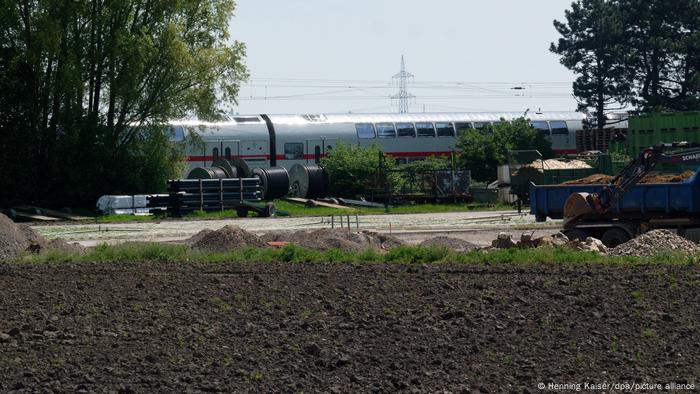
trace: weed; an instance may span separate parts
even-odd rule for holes
[[[209,302],[216,306],[217,307],[222,311],[228,311],[232,309],[231,305],[230,305],[224,301],[224,300],[217,296],[216,296],[209,298]]]
[[[652,338],[656,337],[657,334],[655,330],[648,328],[641,330],[641,332],[642,336],[646,338]]]
[[[618,351],[618,346],[617,342],[613,341],[614,342],[611,342],[608,349],[610,353],[617,353]]]
[[[634,298],[636,300],[640,300],[644,299],[644,295],[641,291],[637,290],[635,290],[630,293],[633,299]]]
[[[250,378],[252,381],[259,382],[263,380],[264,376],[262,372],[260,371],[255,371],[250,374]]]

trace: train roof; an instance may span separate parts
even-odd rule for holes
[[[331,124],[335,123],[394,122],[448,122],[452,121],[477,122],[495,122],[503,119],[510,120],[523,117],[523,112],[441,112],[439,113],[417,113],[405,114],[391,113],[357,114],[350,113],[344,114],[274,114],[268,115],[271,121],[276,124],[294,124],[298,125],[326,123]],[[197,120],[181,120],[174,123],[186,126],[198,126],[211,127],[232,126],[244,124],[264,124],[264,120],[261,115],[236,115],[225,121],[217,122],[208,122]],[[582,120],[586,118],[585,114],[573,111],[551,111],[549,112],[528,112],[525,117],[533,121],[542,120]]]
[[[476,122],[494,122],[503,119],[510,120],[523,117],[523,112],[469,112],[461,113],[453,112],[451,113],[437,113],[391,114],[387,113],[367,114],[314,114],[292,115],[269,115],[272,122],[278,124],[303,124],[326,123],[401,122],[448,122],[453,121]],[[525,116],[531,120],[582,120],[586,118],[585,114],[572,111],[555,111],[539,113],[531,112]]]

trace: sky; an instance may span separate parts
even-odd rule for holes
[[[571,0],[284,0],[237,0],[236,16],[230,22],[231,38],[247,44],[246,62],[251,79],[242,85],[238,104],[228,110],[233,113],[245,114],[268,113],[278,114],[313,113],[398,113],[398,100],[390,98],[399,93],[398,80],[391,77],[399,72],[402,54],[405,60],[406,70],[414,76],[408,80],[409,112],[469,112],[476,111],[575,110],[576,104],[571,95],[572,73],[559,63],[559,57],[549,51],[550,43],[560,38],[552,23],[554,19],[562,20]]]

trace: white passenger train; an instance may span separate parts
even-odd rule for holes
[[[449,156],[456,146],[457,136],[462,130],[482,128],[487,125],[522,117],[522,113],[506,112],[494,113],[431,113],[409,114],[339,114],[234,116],[230,121],[214,123],[188,122],[173,125],[176,139],[181,140],[191,131],[197,132],[204,143],[203,147],[187,151],[187,156],[190,168],[211,165],[213,158],[220,156],[230,159],[243,158],[251,168],[281,166],[288,169],[296,163],[311,163],[318,162],[339,143],[364,145],[378,144],[385,153],[396,158],[400,162],[408,162],[430,156]],[[584,114],[577,112],[546,112],[526,114],[531,124],[549,139],[555,152],[561,154],[576,152],[576,131],[583,128]]]

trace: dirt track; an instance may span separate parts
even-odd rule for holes
[[[154,392],[222,391],[227,392],[385,392],[400,389],[410,391],[537,392],[538,382],[695,382],[700,374],[700,268],[565,266],[478,266],[432,265],[427,266],[226,264],[204,266],[136,263],[44,266],[0,265],[0,391]]]

